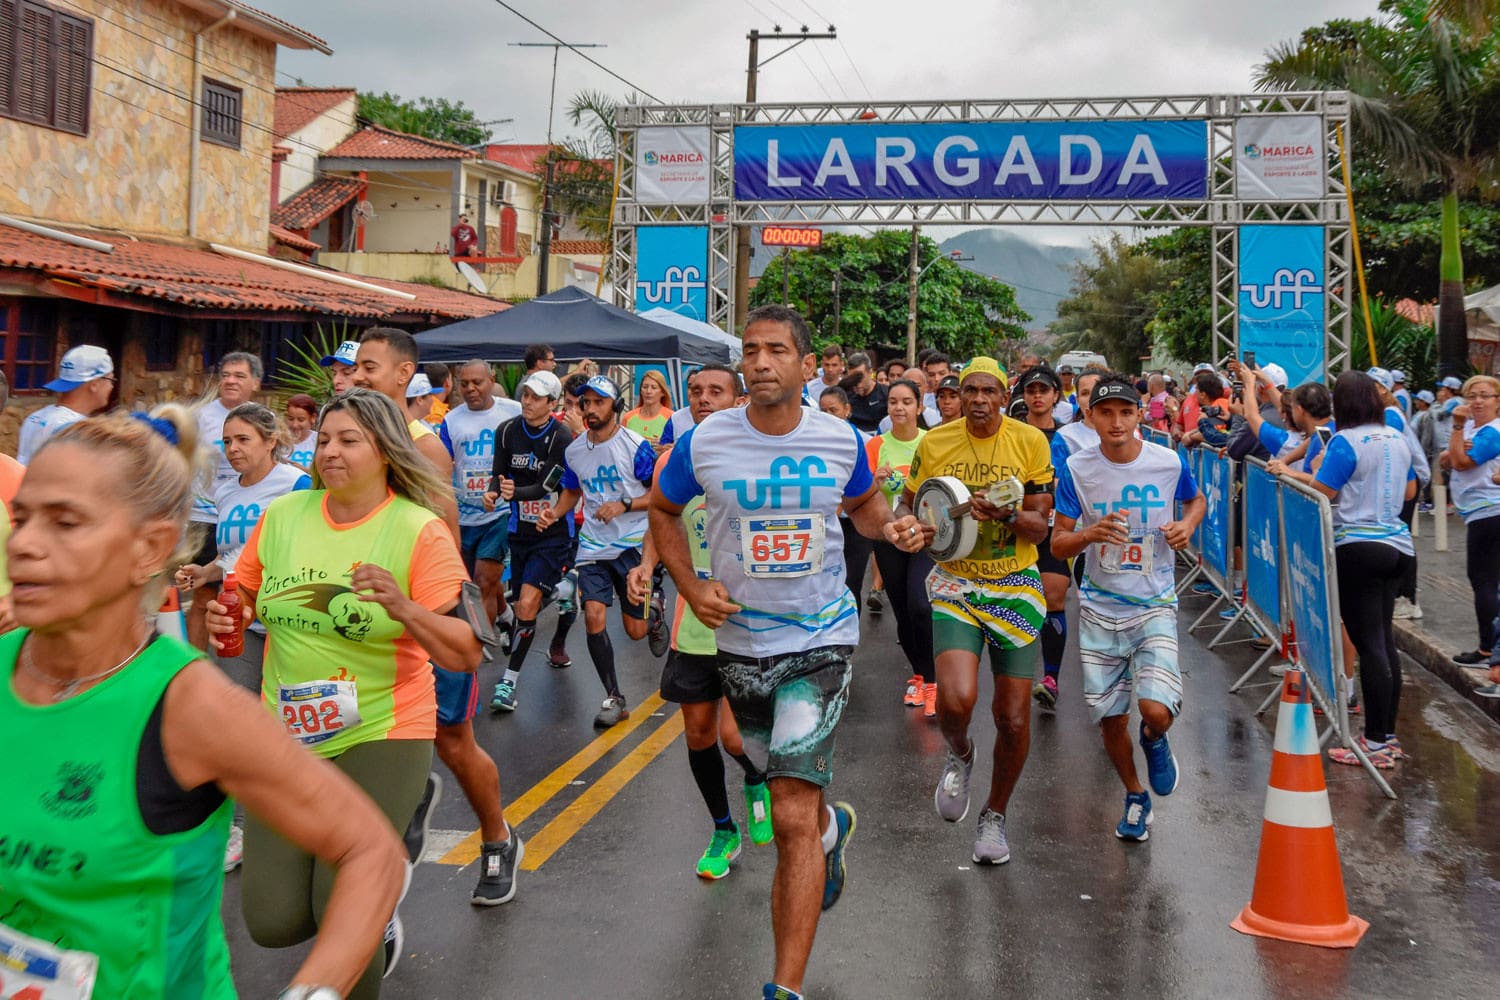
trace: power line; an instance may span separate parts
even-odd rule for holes
[[[867,97],[873,100],[874,95],[848,50],[841,39],[836,39],[837,43],[844,54],[865,92]]]
[[[566,42],[560,37],[542,26],[503,0],[493,0],[500,6],[566,48],[615,79],[642,95],[659,104],[666,103],[642,87],[610,69],[574,45]]]

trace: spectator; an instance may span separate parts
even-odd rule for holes
[[[847,371],[840,385],[848,395],[851,411],[848,420],[867,437],[878,433],[880,421],[887,415],[887,390],[873,379],[870,358],[860,351],[849,356]]]
[[[480,250],[478,246],[478,233],[469,223],[467,214],[459,214],[458,224],[454,226],[450,232],[452,247],[452,257],[480,256]]]
[[[433,362],[422,365],[422,371],[426,375],[433,390],[431,409],[424,421],[435,428],[441,425],[443,419],[450,410],[450,400],[453,387],[452,371],[446,363]]]
[[[340,343],[334,354],[324,356],[319,362],[320,366],[329,368],[332,381],[333,395],[336,398],[353,385],[352,378],[359,345],[358,341],[351,340]]]
[[[1452,472],[1453,500],[1467,527],[1466,562],[1478,627],[1479,648],[1453,657],[1461,665],[1475,667],[1494,661],[1491,654],[1497,650],[1495,629],[1500,610],[1500,501],[1500,486],[1495,480],[1500,471],[1500,378],[1479,374],[1468,379],[1462,388],[1464,403],[1453,411],[1453,436],[1440,459]]]
[[[427,422],[437,396],[444,390],[434,387],[425,373],[419,371],[411,379],[406,387],[405,394],[408,420]]]
[[[65,354],[59,367],[57,378],[45,384],[44,389],[59,394],[57,402],[34,411],[25,418],[20,431],[17,461],[26,466],[41,445],[61,429],[102,411],[108,406],[116,381],[112,359],[105,349],[89,345],[82,345],[71,349]]]
[[[822,350],[822,368],[816,376],[808,381],[806,388],[808,396],[815,403],[821,399],[822,392],[827,388],[840,385],[846,369],[842,344],[831,343]]]
[[[951,363],[948,355],[934,350],[927,354],[925,359],[919,358],[919,366],[925,376],[929,388],[923,399],[924,408],[937,409],[935,394],[940,383],[951,374]]]
[[[1168,432],[1176,420],[1178,413],[1178,403],[1167,390],[1166,379],[1160,374],[1153,374],[1148,379],[1147,417],[1151,428],[1159,431]]]
[[[553,372],[557,366],[554,350],[546,344],[532,344],[526,348],[523,357],[525,368],[525,375],[529,375],[537,371]]]

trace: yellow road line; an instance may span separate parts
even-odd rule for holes
[[[550,799],[588,769],[651,717],[665,702],[658,692],[653,694],[632,711],[630,718],[605,731],[550,774],[507,805],[504,810],[507,823],[517,826],[547,803]],[[476,830],[440,858],[438,863],[465,867],[480,857],[482,835]]]
[[[520,867],[534,872],[596,815],[607,803],[684,732],[684,720],[680,711],[676,711],[654,732],[637,746],[621,761],[540,830],[527,839],[525,855]]]

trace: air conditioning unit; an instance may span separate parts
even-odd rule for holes
[[[506,180],[494,184],[491,188],[491,204],[495,206],[514,205],[516,192],[515,182]]]

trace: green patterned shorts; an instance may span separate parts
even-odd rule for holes
[[[831,784],[833,769],[834,732],[848,698],[852,646],[840,645],[757,659],[720,651],[718,666],[723,689],[747,747],[756,758],[765,755],[767,776],[798,778],[823,788]]]

